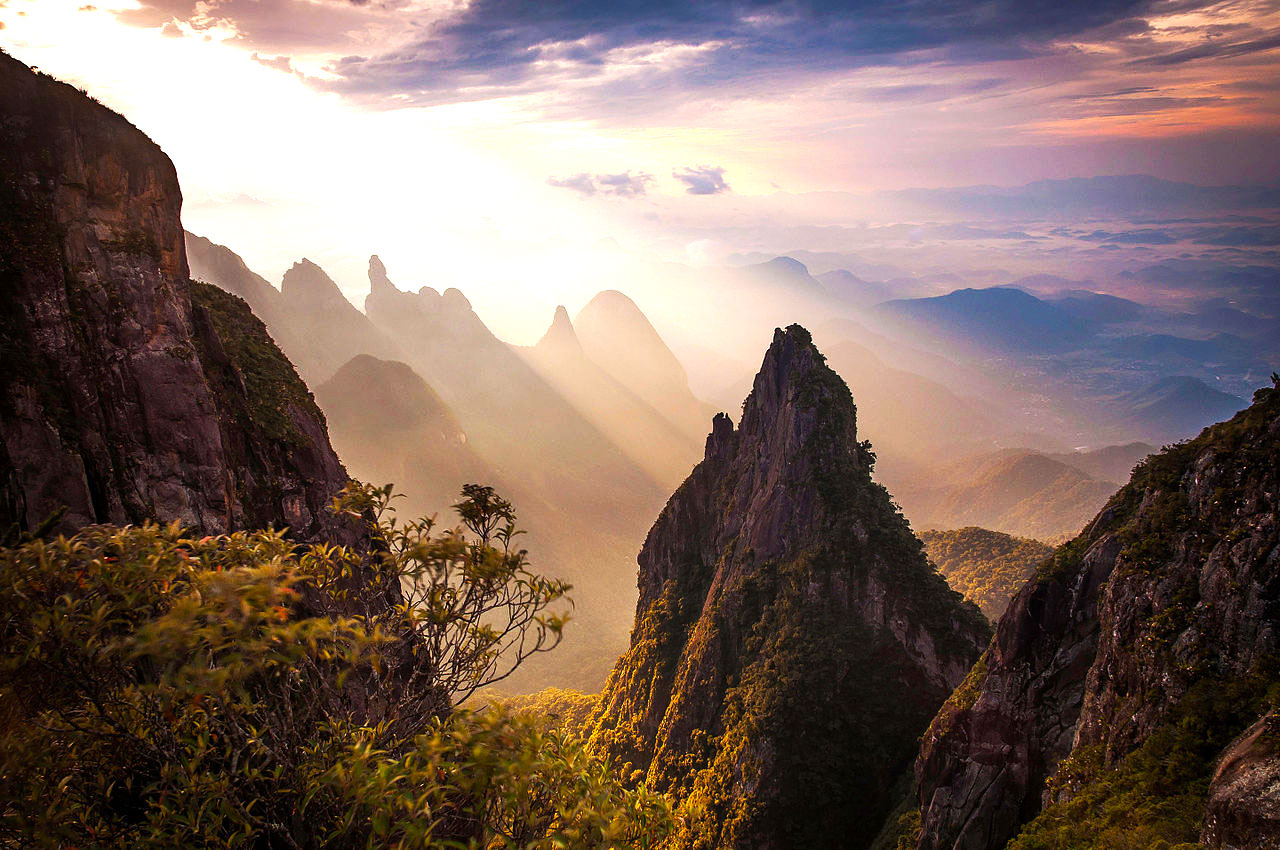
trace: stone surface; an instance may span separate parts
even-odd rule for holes
[[[803,327],[777,331],[736,430],[724,414],[715,417],[703,460],[667,503],[640,552],[639,600],[630,649],[617,664],[604,693],[592,745],[645,775],[650,784],[676,796],[684,824],[674,846],[765,848],[868,845],[895,802],[893,783],[911,759],[917,737],[946,695],[960,682],[990,633],[975,607],[962,602],[933,569],[887,493],[869,479],[873,455],[857,438],[855,406],[844,383],[828,368]]]
[[[1000,848],[1047,804],[1067,798],[1068,790],[1049,800],[1045,785],[1061,759],[1086,747],[1101,754],[1104,766],[1114,766],[1164,724],[1194,685],[1206,681],[1232,682],[1271,674],[1280,644],[1280,540],[1277,516],[1280,476],[1280,389],[1260,389],[1252,406],[1228,421],[1146,460],[1080,537],[1058,550],[1053,560],[1019,593],[999,623],[993,645],[964,688],[940,712],[925,737],[916,768],[922,816],[921,848]],[[1230,822],[1230,795],[1241,789],[1222,779],[1213,791],[1224,823]]]
[[[160,149],[127,121],[77,91],[0,54],[0,523],[33,529],[57,510],[66,508],[57,527],[66,531],[92,522],[180,521],[198,531],[217,532],[246,526],[289,525],[298,536],[316,536],[332,522],[323,507],[347,478],[328,442],[323,418],[289,365],[241,300],[217,304],[219,317],[245,331],[245,339],[224,340],[207,303],[193,303],[180,219],[181,194],[173,165]],[[245,385],[265,381],[277,394],[268,400],[250,397]],[[273,436],[258,428],[264,416],[281,432]]]

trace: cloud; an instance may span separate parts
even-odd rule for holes
[[[565,178],[548,178],[547,183],[554,187],[570,189],[588,196],[596,194],[597,189],[594,178],[586,173],[581,173]]]
[[[969,61],[1037,55],[1052,41],[1107,26],[1125,34],[1141,30],[1141,15],[1161,0],[1084,0],[1073,4],[1042,0],[916,0],[910,3],[821,0],[658,0],[609,4],[586,0],[529,3],[525,0],[473,0],[469,3],[425,4],[400,0],[354,3],[349,0],[139,0],[141,7],[117,13],[127,22],[154,27],[175,19],[199,29],[217,25],[234,31],[236,41],[258,52],[294,55],[317,48],[333,56],[317,86],[354,96],[407,98],[413,102],[434,103],[551,90],[570,82],[607,88],[627,79],[669,77],[683,86],[715,86],[756,74],[800,68],[825,71],[899,63],[906,55],[932,51],[931,61],[948,58]],[[370,55],[369,44],[389,45]]]
[[[628,171],[622,173],[593,175],[582,173],[563,178],[548,178],[548,184],[555,187],[571,189],[587,196],[599,194],[621,197],[635,197],[645,195],[649,186],[656,180],[652,175],[644,172],[634,172]]]
[[[1235,40],[1227,38],[1217,39],[1193,46],[1136,60],[1136,64],[1164,66],[1176,65],[1203,59],[1218,60],[1280,49],[1280,32],[1272,31],[1262,37],[1243,40]]]
[[[633,173],[628,171],[623,173],[608,175],[596,175],[596,181],[604,193],[627,197],[632,197],[646,194],[648,185],[654,182],[654,176],[643,172]]]
[[[263,56],[256,52],[251,54],[251,59],[267,67],[287,73],[293,73],[295,69],[294,70],[290,56],[279,56],[271,57]]]
[[[689,168],[677,169],[672,172],[673,177],[686,185],[686,194],[699,195],[708,195],[719,194],[731,190],[724,179],[725,170],[720,167],[699,166],[695,168]]]

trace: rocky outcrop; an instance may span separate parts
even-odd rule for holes
[[[1209,789],[1201,844],[1217,850],[1276,850],[1280,847],[1280,716],[1273,713],[1255,723],[1230,745],[1219,761]]]
[[[318,536],[335,521],[323,508],[347,478],[326,437],[324,420],[292,368],[242,301],[190,284],[179,215],[181,199],[175,168],[162,151],[127,121],[76,91],[0,53],[0,523],[32,529],[56,511],[64,510],[56,527],[67,530],[92,522],[178,521],[210,533],[248,526],[287,525],[300,537]]]
[[[703,460],[671,498],[650,532],[639,557],[639,600],[630,649],[618,662],[605,689],[591,743],[676,799],[681,823],[675,847],[777,848],[868,845],[896,801],[894,785],[911,760],[919,733],[977,656],[989,633],[979,612],[946,587],[885,490],[871,481],[872,451],[857,439],[855,406],[846,386],[827,366],[803,327],[777,331],[745,405],[739,429],[723,413],[715,418]]]
[[[1193,729],[1196,749],[1165,760],[1180,765],[1188,794],[1212,772],[1213,753],[1199,752],[1216,740],[1219,748],[1265,709],[1280,647],[1280,545],[1277,496],[1280,488],[1280,389],[1260,389],[1252,406],[1229,421],[1207,429],[1197,438],[1148,458],[1079,537],[1059,549],[1015,599],[999,623],[991,648],[931,725],[916,766],[922,819],[919,848],[1001,848],[1047,805],[1060,808],[1087,794],[1102,795],[1099,782],[1140,768],[1126,759],[1147,745],[1168,747],[1174,729]],[[1231,795],[1254,793],[1220,771],[1210,805],[1212,834],[1232,821]],[[1204,697],[1214,693],[1233,693],[1230,710]],[[1196,840],[1183,824],[1177,840]]]

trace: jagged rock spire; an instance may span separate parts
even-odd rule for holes
[[[640,597],[631,648],[618,662],[602,697],[592,746],[644,772],[650,785],[674,795],[683,824],[673,846],[690,847],[709,838],[712,846],[761,849],[808,846],[858,846],[869,841],[896,802],[888,791],[911,762],[917,737],[977,656],[989,633],[979,613],[947,588],[883,488],[871,482],[872,453],[856,436],[856,409],[846,384],[829,368],[803,327],[777,329],[736,429],[723,413],[713,420],[704,459],[670,499],[639,553]]]

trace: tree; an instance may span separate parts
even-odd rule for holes
[[[652,847],[670,828],[670,812],[658,796],[623,788],[611,768],[560,734],[498,709],[475,712],[454,708],[476,688],[505,676],[522,659],[556,645],[565,619],[548,608],[564,598],[569,586],[532,574],[523,550],[513,548],[515,512],[491,492],[461,502],[465,528],[435,533],[431,519],[398,524],[390,507],[391,489],[354,486],[338,500],[337,509],[356,519],[371,517],[368,551],[324,545],[298,546],[273,530],[191,538],[178,526],[91,527],[70,538],[30,539],[0,550],[0,846],[504,847]]]

